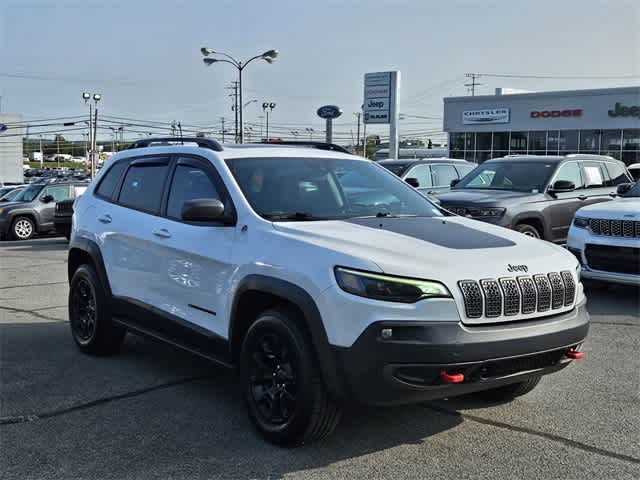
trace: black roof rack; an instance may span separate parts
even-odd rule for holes
[[[175,143],[184,144],[185,142],[190,143],[195,143],[198,147],[210,149],[218,152],[223,151],[222,145],[218,142],[214,140],[200,137],[150,137],[144,139],[138,140],[132,143],[128,148],[129,149],[143,148],[155,145],[160,146]]]
[[[274,140],[262,140],[262,144],[278,146],[278,145],[291,146],[296,146],[313,148],[322,150],[333,151],[350,154],[351,152],[345,148],[335,144],[323,142],[308,141]]]

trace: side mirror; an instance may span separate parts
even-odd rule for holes
[[[188,221],[198,221],[202,222],[211,221],[221,221],[225,219],[224,214],[224,205],[219,199],[193,199],[184,203],[181,213],[181,219]]]
[[[405,181],[406,183],[415,188],[418,188],[420,185],[419,180],[418,182],[417,178],[409,177],[411,178],[406,178]]]
[[[575,185],[573,182],[565,180],[558,180],[553,184],[549,190],[550,193],[563,193],[570,192],[575,190]]]
[[[49,203],[53,201],[54,199],[54,197],[52,195],[48,194],[41,197],[41,201],[44,203]]]
[[[623,195],[625,194],[632,188],[633,184],[631,183],[623,183],[618,185],[616,191],[617,195]]]
[[[450,187],[454,187],[456,185],[460,182],[460,179],[452,179],[450,183]]]

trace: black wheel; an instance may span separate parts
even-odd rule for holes
[[[341,408],[328,395],[316,365],[313,347],[295,322],[295,313],[285,309],[274,309],[263,312],[250,327],[243,341],[240,357],[240,377],[244,398],[251,420],[263,436],[272,443],[291,446],[313,442],[331,434],[341,417]]]
[[[76,345],[85,353],[96,354],[107,354],[114,353],[119,350],[126,332],[124,328],[113,324],[102,285],[93,267],[85,264],[79,267],[74,274],[70,285],[68,309],[71,332]]]
[[[35,224],[30,218],[26,217],[18,217],[12,222],[11,232],[14,239],[19,240],[27,240],[33,237],[35,233]]]
[[[519,224],[514,227],[515,230],[527,236],[528,236],[539,239],[543,237],[541,235],[537,228],[531,225],[527,224]]]
[[[531,392],[538,384],[541,378],[540,376],[534,376],[522,382],[512,384],[476,393],[477,396],[488,401],[508,401]]]

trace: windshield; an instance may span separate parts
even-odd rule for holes
[[[550,162],[529,162],[518,160],[507,162],[493,162],[480,165],[462,179],[453,189],[507,190],[537,193],[544,191],[549,180],[555,169],[556,163]]]
[[[14,200],[20,193],[23,189],[24,188],[18,188],[16,189],[12,189],[7,192],[2,196],[1,195],[0,200],[7,202],[8,201],[14,201]]]
[[[442,215],[434,205],[413,189],[371,161],[315,158],[247,158],[229,160],[230,167],[245,196],[256,213],[270,220],[315,220],[375,216],[423,216],[430,217]]]
[[[640,197],[640,181],[637,181],[633,187],[624,194],[620,196],[626,198],[633,197]]]
[[[20,202],[30,202],[36,197],[43,187],[43,185],[34,185],[23,189],[17,194],[13,201]]]

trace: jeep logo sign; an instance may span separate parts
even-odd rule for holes
[[[524,273],[528,272],[528,267],[525,265],[514,265],[508,264],[507,271],[510,272],[524,272]]]
[[[321,107],[317,111],[317,115],[322,118],[327,119],[333,119],[338,117],[342,114],[342,110],[338,107],[334,105],[326,105]]]

